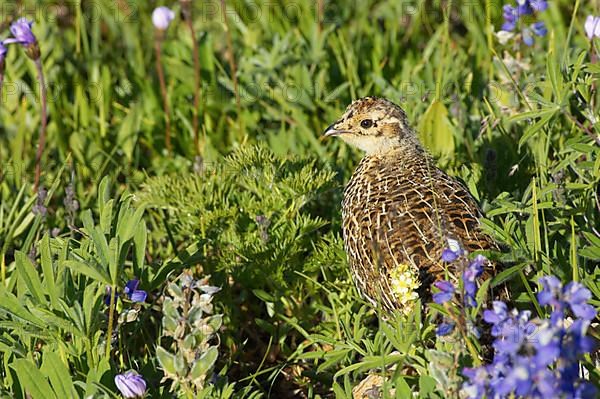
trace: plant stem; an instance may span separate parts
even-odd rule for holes
[[[4,76],[5,61],[3,60],[1,61],[0,62],[0,106],[1,106],[3,102],[2,93],[3,84]]]
[[[324,3],[324,0],[317,0],[317,11],[316,9],[317,15],[317,27],[319,35],[322,31],[323,25]]]
[[[241,118],[241,103],[239,93],[237,75],[237,67],[235,59],[232,40],[231,33],[229,28],[226,10],[226,4],[225,0],[221,0],[221,8],[223,20],[226,36],[228,59],[230,66],[233,83],[233,87],[236,101],[237,115],[239,123],[240,135],[244,134],[243,133],[243,118]]]
[[[198,118],[199,114],[200,98],[201,76],[200,72],[199,51],[195,30],[193,26],[192,9],[191,0],[181,0],[181,5],[184,19],[187,24],[190,31],[193,47],[194,84],[193,123],[194,144],[197,154],[200,154],[199,137],[199,122]]]
[[[111,343],[112,339],[113,321],[113,315],[115,303],[116,295],[116,284],[113,284],[110,288],[110,299],[109,306],[108,325],[106,339],[106,348],[105,355],[108,359],[110,356],[112,344]]]
[[[165,143],[168,153],[172,152],[171,151],[171,143],[170,120],[170,113],[165,80],[164,73],[161,60],[161,51],[162,37],[163,33],[160,31],[156,31],[155,40],[156,66],[157,71],[158,75],[161,94],[163,101],[163,107],[165,119]]]
[[[37,57],[34,61],[36,66],[40,88],[41,114],[41,126],[38,145],[35,162],[35,173],[34,192],[38,192],[39,183],[41,172],[41,159],[45,145],[47,124],[47,93],[41,60],[41,57]]]

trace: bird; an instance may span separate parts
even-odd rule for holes
[[[337,137],[350,145],[363,151],[364,155],[344,189],[342,204],[342,224],[344,247],[353,279],[360,294],[373,304],[388,312],[400,311],[406,315],[411,312],[417,299],[431,294],[431,283],[444,279],[447,273],[458,275],[451,265],[441,260],[444,249],[471,252],[485,250],[496,250],[498,246],[493,239],[482,231],[480,219],[483,215],[478,203],[463,184],[437,167],[431,154],[424,148],[401,107],[384,98],[364,97],[352,102],[340,118],[325,130],[324,137]],[[495,264],[488,261],[485,266],[484,277],[488,277],[495,272]]]

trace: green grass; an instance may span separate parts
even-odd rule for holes
[[[38,200],[33,190],[35,155],[41,118],[35,66],[17,45],[9,46],[0,112],[0,397],[115,397],[114,375],[135,368],[148,382],[148,397],[190,397],[190,387],[162,382],[163,373],[156,354],[158,346],[177,350],[163,328],[162,305],[168,285],[185,269],[223,289],[213,299],[216,314],[223,314],[217,362],[207,372],[216,382],[197,395],[224,398],[347,397],[368,372],[387,370],[387,383],[401,399],[413,391],[424,398],[443,398],[461,382],[458,364],[468,364],[474,359],[449,357],[461,344],[436,341],[431,317],[415,313],[412,320],[386,319],[358,296],[351,281],[341,240],[340,192],[362,154],[334,140],[322,140],[320,135],[352,99],[366,95],[384,96],[401,105],[444,170],[463,179],[486,211],[485,229],[511,250],[501,256],[511,267],[514,300],[519,306],[542,312],[535,300],[538,276],[550,274],[584,283],[593,293],[592,305],[600,307],[600,154],[597,85],[600,69],[582,27],[587,14],[600,12],[587,3],[553,0],[541,17],[550,31],[530,48],[511,41],[503,46],[493,32],[502,24],[502,4],[491,2],[387,1],[325,2],[321,20],[313,2],[227,2],[227,23],[231,34],[241,106],[237,107],[220,2],[196,2],[194,12],[201,67],[200,136],[198,152],[194,145],[193,118],[194,74],[190,33],[179,16],[166,33],[162,53],[172,125],[172,153],[165,148],[162,102],[155,65],[151,13],[157,2],[136,1],[66,3],[62,6],[26,0],[23,14],[13,1],[0,12],[0,38],[8,37],[8,22],[24,14],[34,19],[49,93],[48,139],[42,160],[42,184],[48,191],[46,217],[32,211]],[[109,313],[103,302],[106,286],[121,287],[135,276],[150,296],[143,306],[118,299],[112,348],[105,344]],[[67,186],[72,187],[79,209],[69,209],[65,202]],[[116,316],[133,308],[135,320],[119,321]],[[590,377],[597,384],[600,378],[596,369]]]

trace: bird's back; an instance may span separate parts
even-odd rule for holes
[[[458,181],[437,168],[426,154],[419,152],[412,154],[392,153],[364,157],[345,189],[342,209],[344,241],[350,264],[358,288],[372,303],[380,303],[388,310],[402,308],[397,285],[394,281],[395,271],[408,268],[418,271],[421,295],[428,292],[430,283],[434,280],[443,278],[446,266],[441,259],[442,251],[456,242],[468,251],[483,250],[495,248],[494,242],[480,230],[479,218],[481,214],[479,207],[466,188]]]

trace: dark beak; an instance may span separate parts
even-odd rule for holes
[[[332,124],[324,131],[323,135],[326,137],[333,136],[337,136],[341,134],[347,133],[351,133],[350,132],[349,130],[339,130],[335,128],[336,123],[338,122]]]

